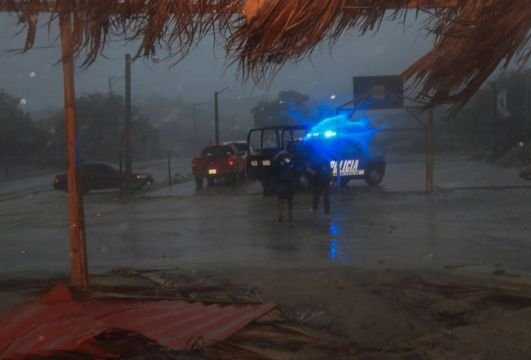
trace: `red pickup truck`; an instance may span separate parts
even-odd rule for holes
[[[216,180],[227,180],[233,183],[245,179],[246,167],[246,161],[243,153],[242,155],[235,146],[231,145],[222,145],[208,146],[204,148],[200,157],[197,157],[192,160],[192,172],[196,182],[197,187],[202,187],[203,183],[203,179],[207,179],[208,185],[213,185]]]

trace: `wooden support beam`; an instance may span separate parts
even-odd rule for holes
[[[387,9],[422,9],[445,8],[452,8],[459,6],[459,0],[405,0],[401,2],[394,0],[390,0]],[[16,1],[0,4],[0,12],[20,12],[31,6],[32,10],[38,12],[54,12],[56,9],[56,1],[52,0],[42,0],[38,7],[31,3],[27,2],[21,2],[17,3]],[[256,12],[267,0],[248,0],[242,7],[242,12],[246,13],[247,17],[249,12]],[[367,8],[371,7],[372,0],[348,0],[344,8]],[[135,0],[129,0],[128,4],[120,0],[109,0],[109,2],[114,1],[116,4],[117,13],[121,13],[121,9],[126,9],[129,5],[134,4]],[[137,0],[143,2],[145,0]]]
[[[390,10],[407,9],[426,9],[449,8],[458,7],[458,0],[401,0],[403,1],[390,0],[386,9]],[[255,17],[261,7],[267,3],[267,0],[247,0],[242,6],[241,13],[246,17],[248,21]],[[375,6],[371,0],[347,0],[344,6],[344,10],[359,10],[368,9]]]
[[[422,9],[453,8],[459,5],[459,0],[404,0],[400,2],[398,1],[389,1],[389,5],[385,8],[390,10],[399,9]],[[348,0],[345,8],[371,8],[371,0]]]
[[[80,176],[80,169],[79,148],[77,132],[75,101],[74,70],[74,54],[72,38],[72,14],[64,14],[60,16],[60,25],[62,58],[64,82],[65,116],[65,127],[67,162],[67,179],[69,222],[70,251],[71,269],[71,286],[84,290],[88,287],[88,273],[86,247],[86,238],[83,203]]]

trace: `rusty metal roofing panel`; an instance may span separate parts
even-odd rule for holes
[[[33,303],[14,310],[0,318],[0,360],[28,354],[43,354],[53,351],[73,351],[82,343],[110,329],[118,328],[141,334],[162,345],[177,350],[185,349],[190,339],[201,337],[206,345],[222,341],[272,309],[274,305],[247,305],[243,306],[231,305],[225,306],[167,300],[158,301],[100,300],[78,303],[62,292],[55,289]],[[60,301],[54,302],[50,293],[61,294]]]
[[[42,305],[34,303],[23,307],[12,312],[7,316],[8,321],[2,321],[0,328],[0,359],[23,354],[38,354],[49,350],[60,349],[70,350],[75,348],[77,344],[102,332],[107,328],[104,324],[99,323],[84,313],[80,305],[73,302],[64,303]]]

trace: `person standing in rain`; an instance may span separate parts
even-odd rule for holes
[[[317,153],[312,156],[308,171],[312,175],[313,191],[312,211],[314,220],[317,220],[317,213],[320,197],[323,196],[324,210],[325,216],[329,219],[330,211],[330,184],[333,178],[332,170],[330,165],[330,161],[322,154]]]
[[[294,167],[291,156],[286,152],[281,152],[273,158],[272,171],[272,179],[274,188],[278,198],[278,222],[284,222],[284,209],[287,205],[288,217],[289,222],[293,220],[293,197],[295,188],[294,179]]]

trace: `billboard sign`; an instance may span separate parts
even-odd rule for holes
[[[400,76],[366,76],[362,77],[353,77],[354,91],[354,103],[356,107],[361,107],[368,110],[398,109],[404,107],[404,98],[403,81]]]

